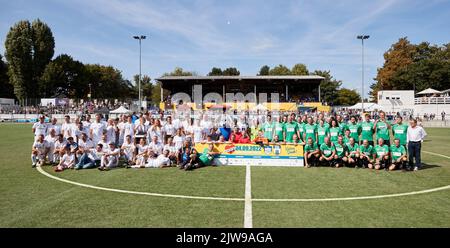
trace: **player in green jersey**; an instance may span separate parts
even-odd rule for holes
[[[350,137],[351,132],[348,128],[347,131],[346,129],[343,137],[343,142],[347,145],[349,144],[351,136]]]
[[[404,146],[406,149],[407,139],[407,135],[408,125],[402,123],[403,119],[401,116],[397,116],[395,124],[392,127],[392,132],[395,139],[399,139],[400,145]]]
[[[313,141],[311,137],[309,138],[308,139],[307,143],[304,148],[305,155],[304,153],[305,163],[306,168],[308,168],[312,166],[318,166],[319,159],[320,155],[320,150],[318,145],[316,144],[318,143],[313,142]]]
[[[275,138],[275,135],[279,137],[278,138],[279,141],[283,139],[284,137],[284,123],[282,121],[282,117],[280,116],[279,115],[278,120],[275,124],[274,122],[273,133],[274,137],[272,138]]]
[[[298,136],[299,134],[298,130],[298,126],[296,122],[294,122],[294,117],[291,115],[290,115],[287,123],[285,123],[284,128],[284,140],[289,143],[292,143],[293,141],[293,136],[296,135]]]
[[[273,138],[274,126],[274,122],[273,124],[271,115],[268,115],[267,118],[266,122],[262,125],[262,129],[264,133],[264,138],[265,138],[270,142]]]
[[[348,159],[347,157],[348,155],[347,147],[346,146],[343,142],[343,138],[344,137],[340,136],[338,137],[338,141],[335,145],[336,154],[334,156],[334,160],[333,162],[335,167],[338,168],[342,166],[347,163]]]
[[[389,148],[385,143],[384,145],[385,140],[383,138],[379,138],[378,140],[378,144],[375,147],[376,158],[375,161],[375,167],[373,167],[377,170],[383,169],[388,169],[388,165],[390,161],[389,158]],[[369,169],[373,169],[371,168],[369,167]]]
[[[375,160],[375,154],[373,146],[370,145],[368,140],[363,140],[363,144],[359,146],[359,155],[360,153],[359,165],[364,168],[373,168],[373,167]]]
[[[340,133],[343,134],[346,132],[344,131],[348,129],[347,124],[344,120],[341,115],[337,115],[336,118],[336,120],[340,130]]]
[[[317,134],[318,140],[317,138],[317,143],[319,146],[324,143],[324,138],[327,136],[329,136],[329,129],[328,127],[324,125],[324,121],[320,119],[319,124],[317,127]]]
[[[347,129],[350,130],[350,136],[354,138],[357,143],[359,143],[359,137],[361,133],[361,127],[359,123],[357,123],[355,115],[350,118],[350,122],[347,126]]]
[[[373,140],[374,128],[374,122],[373,124],[370,120],[370,116],[369,114],[365,114],[365,119],[362,123],[361,121],[361,140],[368,140],[369,143],[372,147],[374,144]],[[361,143],[362,145],[362,142]]]
[[[356,168],[358,168],[358,162],[360,154],[359,153],[358,148],[359,150],[359,146],[352,137],[351,139],[350,137],[349,143],[347,146],[348,156],[348,160],[347,162],[348,166],[353,166]]]
[[[331,142],[329,137],[325,137],[324,142],[320,147],[321,157],[320,155],[319,162],[320,164],[328,166],[332,166],[334,165],[333,161],[336,154],[336,150],[334,144]]]
[[[330,134],[330,141],[333,143],[337,143],[338,137],[338,136],[342,134],[336,120],[332,120],[331,122],[331,126],[329,130]]]
[[[389,168],[390,171],[397,169],[395,168],[402,169],[406,169],[407,159],[407,153],[405,148],[401,143],[400,139],[396,138],[393,145],[391,145],[390,149],[392,160],[391,164]]]
[[[310,136],[312,138],[314,142],[317,142],[317,128],[315,124],[313,123],[313,119],[310,117],[308,117],[308,124],[305,125],[304,128],[303,140],[307,140]]]
[[[379,114],[380,118],[374,122],[374,129],[376,132],[376,137],[377,141],[381,138],[382,138],[385,145],[389,146],[390,144],[390,139],[389,130],[391,127],[390,123],[386,120],[385,115],[386,114],[382,111],[381,110]]]

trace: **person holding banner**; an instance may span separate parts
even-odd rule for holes
[[[325,137],[324,140],[324,144],[321,145],[320,149],[321,155],[319,159],[320,163],[320,164],[325,165],[330,167],[334,165],[334,157],[336,154],[336,152],[335,145],[331,142],[329,137]]]
[[[320,154],[320,150],[318,144],[314,142],[313,142],[312,138],[308,138],[307,144],[305,145],[304,149],[305,155],[304,153],[305,163],[306,168],[310,168],[312,166],[317,166],[319,161]]]

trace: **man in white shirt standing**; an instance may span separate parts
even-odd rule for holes
[[[48,134],[51,130],[55,130],[55,135],[59,135],[61,132],[61,128],[57,123],[57,119],[55,118],[53,118],[51,122],[51,124],[47,124],[47,128]]]
[[[410,121],[410,126],[407,131],[407,138],[409,157],[409,166],[412,167],[413,165],[413,161],[414,157],[415,159],[414,171],[417,171],[422,167],[421,162],[421,145],[424,139],[427,135],[425,131],[422,127],[417,125],[417,120],[414,119]]]
[[[45,116],[40,116],[39,119],[39,121],[33,124],[32,130],[35,136],[35,140],[37,140],[39,135],[41,135],[41,134],[45,137],[47,134],[47,125],[45,122]]]
[[[103,134],[106,130],[106,128],[105,124],[101,121],[101,117],[100,114],[96,114],[96,119],[90,126],[90,137],[94,144],[98,144],[98,143],[101,139]]]

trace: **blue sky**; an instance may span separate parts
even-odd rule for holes
[[[160,0],[150,1],[128,0],[34,0],[0,0],[0,53],[4,54],[4,41],[10,26],[19,20],[39,18],[51,26],[56,42],[55,55],[66,53],[85,63],[97,63],[114,66],[122,71],[124,76],[129,79],[138,72],[138,42],[131,37],[137,34],[147,35],[148,39],[143,42],[143,73],[155,78],[166,72],[172,71],[176,66],[205,75],[214,67],[236,66],[243,75],[256,75],[262,65],[267,64],[272,67],[278,64],[284,64],[290,67],[297,63],[305,63],[311,71],[318,69],[330,70],[336,78],[342,80],[344,87],[361,90],[361,42],[355,38],[359,34],[368,34],[372,36],[366,43],[366,90],[373,81],[378,67],[382,66],[384,52],[401,37],[408,36],[413,43],[425,41],[435,44],[450,43],[450,0],[379,0],[363,1],[359,0],[261,1],[254,0],[242,1],[231,0],[215,1],[200,0],[188,1]]]

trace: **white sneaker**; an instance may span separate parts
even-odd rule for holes
[[[414,171],[418,171],[420,169],[418,167],[414,167]]]

